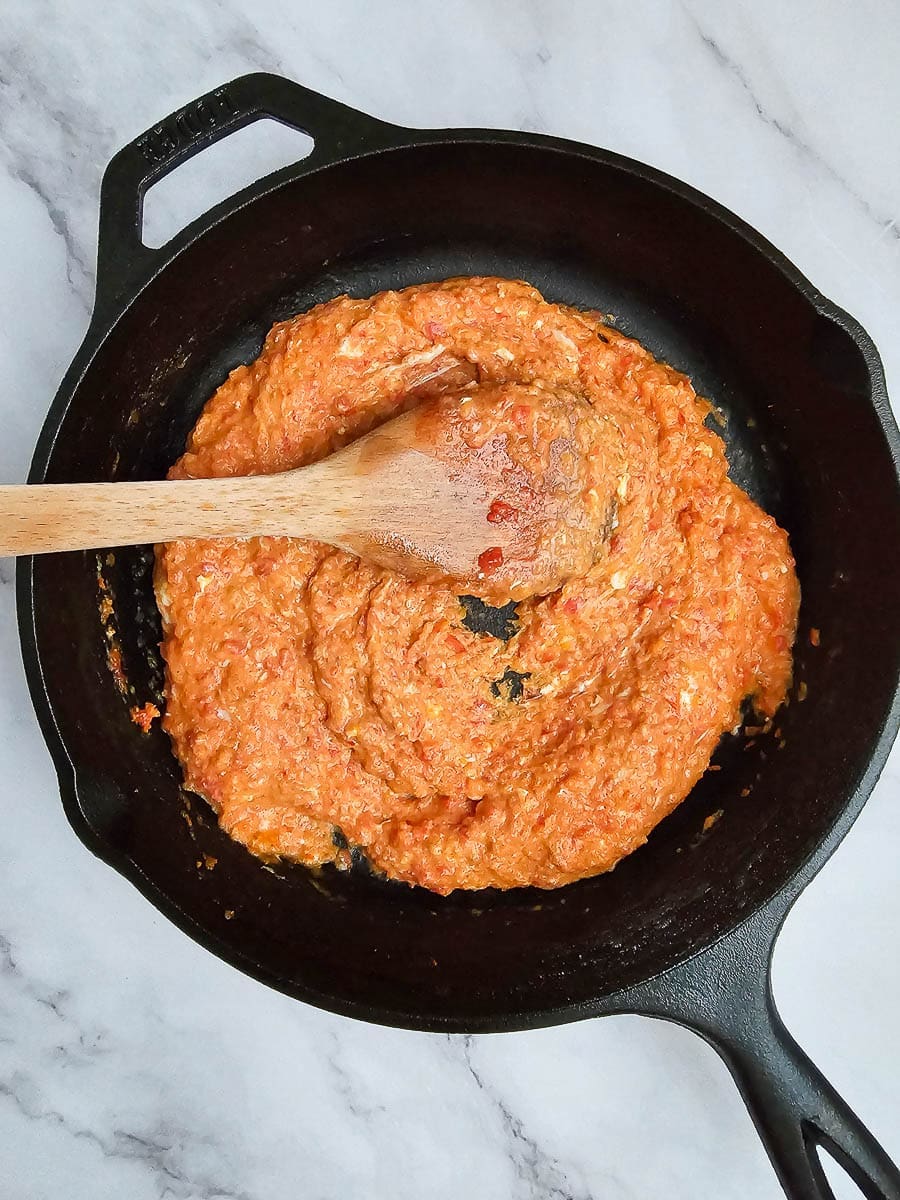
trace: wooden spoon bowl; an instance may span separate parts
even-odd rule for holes
[[[616,517],[616,489],[624,467],[618,440],[582,398],[532,385],[488,385],[421,404],[317,463],[274,475],[173,481],[0,486],[0,555],[18,555],[213,537],[289,536],[323,541],[415,578],[447,578],[487,598],[516,599],[552,591],[568,578],[586,571],[597,558]]]

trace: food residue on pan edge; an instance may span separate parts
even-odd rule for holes
[[[641,844],[702,775],[721,734],[739,724],[742,701],[749,696],[763,721],[775,713],[789,685],[799,592],[786,534],[728,479],[723,443],[703,422],[709,411],[686,379],[591,314],[548,303],[529,285],[496,279],[458,279],[359,300],[343,297],[273,327],[256,362],[236,369],[205,407],[172,477],[226,476],[281,471],[320,458],[419,399],[499,383],[538,384],[584,397],[621,440],[627,464],[607,551],[589,571],[548,596],[519,602],[501,638],[478,632],[472,608],[444,584],[414,582],[312,541],[268,538],[171,543],[158,549],[156,576],[167,666],[167,728],[184,769],[186,786],[208,798],[226,832],[266,859],[281,856],[311,864],[345,860],[348,841],[388,876],[445,893],[460,887],[558,886],[608,869]]]
[[[115,605],[112,592],[104,572],[104,567],[112,567],[115,563],[115,555],[111,552],[103,558],[97,556],[96,577],[99,595],[98,611],[106,645],[106,662],[120,696],[125,700],[134,695],[135,689],[128,681],[125,671],[122,652],[115,621]],[[161,717],[160,709],[154,702],[147,702],[142,705],[133,704],[129,708],[129,719],[145,734],[149,733],[153,721]]]
[[[152,702],[148,702],[141,706],[132,706],[130,709],[130,720],[144,733],[148,733],[152,726],[152,722],[156,719],[160,717],[160,709]]]

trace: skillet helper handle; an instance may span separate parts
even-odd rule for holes
[[[785,911],[764,909],[706,951],[637,989],[629,1001],[628,1009],[675,1021],[696,1031],[715,1048],[731,1071],[789,1200],[835,1200],[816,1148],[829,1152],[853,1180],[866,1200],[900,1200],[900,1171],[880,1144],[789,1034],[777,1012],[771,987],[771,954]]]
[[[104,314],[135,283],[150,276],[155,268],[169,257],[168,246],[153,250],[144,245],[141,237],[143,200],[147,189],[181,164],[232,133],[260,119],[271,118],[307,134],[315,143],[303,166],[311,169],[349,158],[363,150],[388,143],[394,127],[319,94],[281,76],[260,72],[239,77],[175,111],[120,150],[108,164],[101,186],[95,316]],[[216,218],[245,201],[247,193],[215,207]],[[249,191],[259,193],[272,186],[264,180]],[[210,219],[208,215],[191,224],[190,229]]]

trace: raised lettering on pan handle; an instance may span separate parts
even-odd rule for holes
[[[189,103],[148,129],[114,156],[104,173],[101,192],[95,320],[102,320],[131,287],[149,277],[183,245],[239,205],[275,186],[277,176],[267,177],[206,213],[160,250],[150,250],[141,240],[143,196],[149,187],[189,158],[235,131],[261,119],[270,118],[300,130],[313,139],[314,149],[303,162],[303,171],[340,161],[397,140],[397,129],[280,76],[256,72],[234,80]]]
[[[189,104],[136,139],[135,145],[151,168],[163,166],[170,170],[178,159],[179,151],[191,152],[194,144],[225,126],[236,118],[238,110],[226,85]]]

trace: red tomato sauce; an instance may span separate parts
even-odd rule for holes
[[[349,843],[386,875],[445,894],[455,888],[556,886],[609,869],[644,842],[652,828],[681,802],[704,771],[722,733],[737,726],[747,696],[764,719],[776,713],[789,683],[800,592],[786,533],[728,478],[723,443],[703,422],[710,409],[685,378],[591,314],[548,303],[527,284],[495,279],[457,279],[359,300],[342,297],[273,327],[257,361],[236,369],[208,402],[171,477],[212,477],[280,471],[314,461],[423,398],[496,384],[537,384],[585,398],[614,434],[625,458],[605,552],[589,570],[549,595],[521,601],[509,640],[470,632],[461,600],[447,583],[414,582],[316,542],[274,538],[180,542],[158,547],[156,577],[167,667],[166,727],[184,770],[186,786],[208,799],[226,831],[260,857],[347,865]]]

